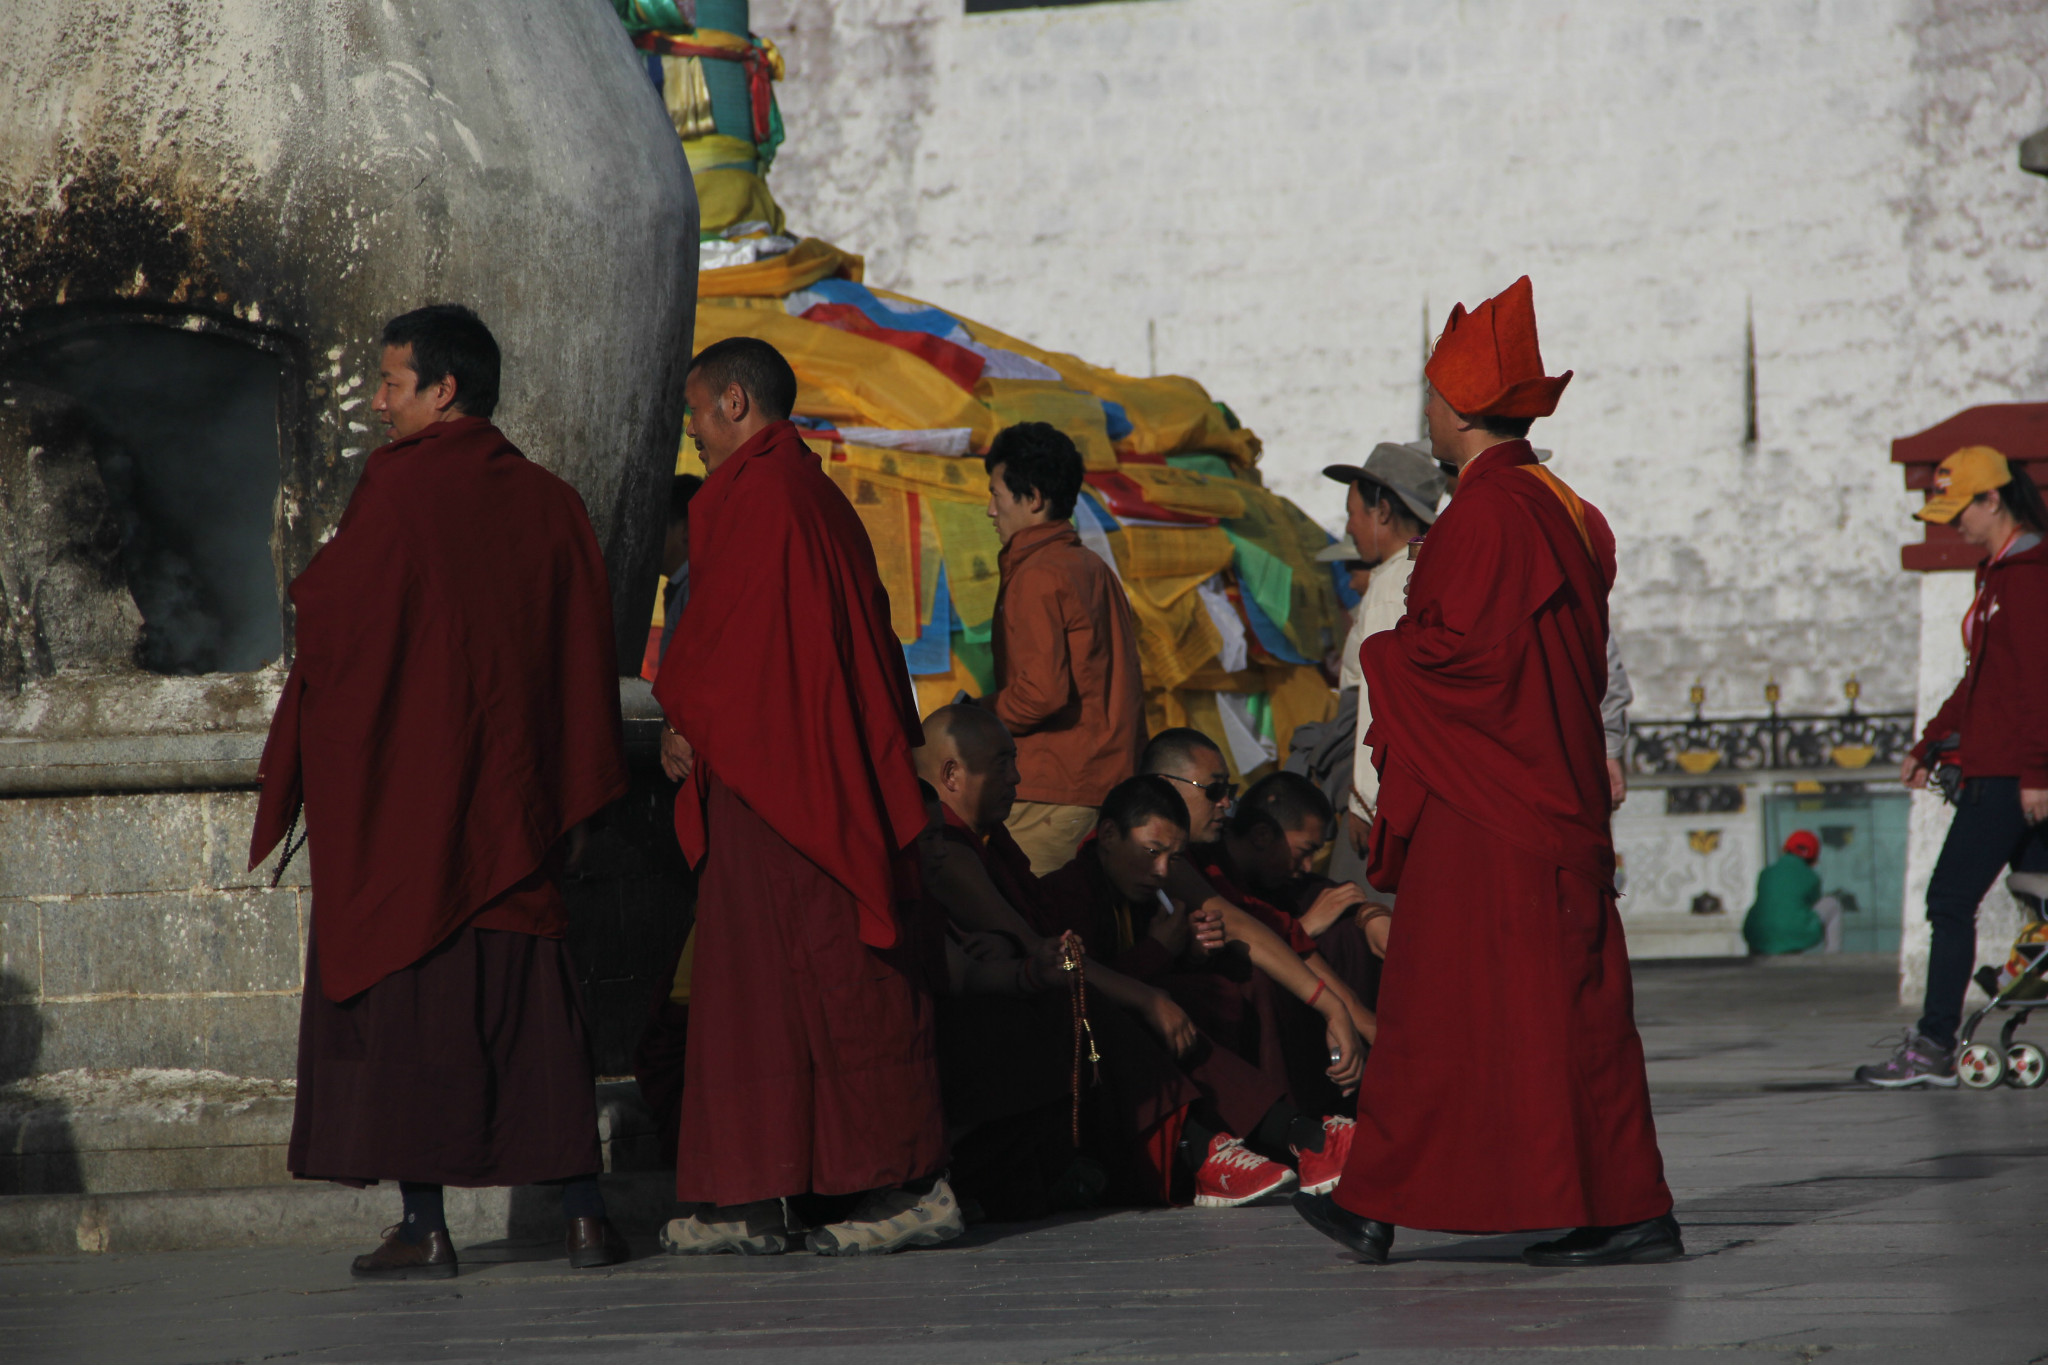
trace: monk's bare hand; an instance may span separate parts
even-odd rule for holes
[[[1347,830],[1354,852],[1362,858],[1368,854],[1371,829],[1371,820],[1362,818],[1354,812],[1347,810],[1345,818]]]
[[[1227,936],[1221,909],[1211,906],[1193,908],[1187,914],[1196,945],[1207,954],[1220,951],[1226,946]]]
[[[1024,959],[1020,982],[1027,993],[1038,993],[1051,989],[1060,981],[1073,979],[1062,969],[1071,943],[1072,954],[1077,958],[1082,954],[1079,938],[1070,932],[1059,937],[1041,939]]]
[[[1338,920],[1368,899],[1365,891],[1354,883],[1340,881],[1321,892],[1300,920],[1301,929],[1311,937],[1319,937],[1335,924]]]
[[[1347,1011],[1340,1007],[1326,1014],[1326,1046],[1337,1059],[1326,1068],[1326,1073],[1342,1094],[1349,1095],[1358,1089],[1364,1063],[1364,1044]]]
[[[694,768],[694,751],[688,740],[679,733],[665,726],[660,739],[660,760],[663,771],[671,780],[679,783],[688,780]]]
[[[2048,820],[2048,789],[2033,789],[2023,788],[2019,791],[2024,817],[2029,824],[2038,824]]]
[[[1909,753],[1903,760],[1901,766],[1900,780],[1906,788],[1914,790],[1924,789],[1929,783],[1930,769]]]
[[[589,821],[578,824],[570,829],[565,837],[564,873],[573,877],[580,873],[587,858],[590,840]]]
[[[1618,810],[1625,800],[1627,792],[1627,783],[1626,774],[1620,760],[1614,757],[1608,757],[1606,763],[1610,792],[1610,808]]]
[[[1194,1046],[1198,1036],[1194,1023],[1184,1010],[1163,991],[1155,991],[1146,1008],[1145,1020],[1154,1030],[1176,1058],[1185,1056]]]

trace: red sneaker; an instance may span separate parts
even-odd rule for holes
[[[1312,1195],[1328,1193],[1337,1186],[1345,1168],[1356,1125],[1352,1119],[1330,1115],[1323,1120],[1325,1140],[1321,1152],[1296,1150],[1302,1192]]]
[[[1294,1172],[1245,1148],[1238,1138],[1221,1134],[1213,1137],[1207,1157],[1195,1176],[1195,1204],[1200,1207],[1221,1208],[1240,1206],[1267,1195],[1282,1192],[1295,1185],[1297,1178]]]

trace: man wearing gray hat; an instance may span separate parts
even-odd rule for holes
[[[1356,680],[1359,690],[1350,793],[1344,834],[1338,839],[1331,866],[1331,876],[1363,883],[1363,843],[1372,822],[1379,781],[1364,739],[1371,722],[1371,705],[1359,671],[1358,651],[1365,637],[1392,628],[1404,613],[1406,588],[1412,564],[1408,554],[1409,541],[1422,537],[1435,521],[1446,483],[1425,441],[1409,444],[1382,442],[1373,449],[1363,466],[1333,465],[1322,470],[1325,476],[1347,485],[1347,529],[1358,560],[1372,568],[1369,583],[1343,647],[1345,658],[1341,686]]]

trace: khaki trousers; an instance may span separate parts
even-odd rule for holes
[[[1097,823],[1098,810],[1094,807],[1023,801],[1017,801],[1006,823],[1008,830],[1030,861],[1032,873],[1039,876],[1049,875],[1072,861],[1080,845]]]

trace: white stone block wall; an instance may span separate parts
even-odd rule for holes
[[[1788,710],[1835,709],[1852,670],[1873,710],[1914,704],[1919,588],[1896,554],[1915,534],[1888,442],[1972,404],[2048,397],[2048,184],[2016,170],[2016,142],[2048,120],[2048,27],[2035,0],[1471,0],[1414,2],[1163,0],[965,17],[957,0],[758,0],[754,25],[786,44],[792,79],[781,89],[790,137],[773,180],[796,225],[869,253],[872,279],[1126,371],[1193,374],[1265,437],[1268,481],[1331,522],[1340,504],[1320,465],[1417,432],[1421,346],[1454,300],[1474,301],[1532,273],[1547,360],[1577,373],[1557,417],[1536,427],[1562,474],[1610,514],[1621,544],[1615,614],[1645,715],[1679,715],[1697,675],[1717,713],[1751,712],[1774,671]],[[1745,325],[1754,317],[1759,442],[1745,445]]]
[[[1761,789],[1745,785],[1744,809],[1736,812],[1667,816],[1665,790],[1640,787],[1632,789],[1613,819],[1614,841],[1621,860],[1618,907],[1632,958],[1741,957],[1749,951],[1740,933],[1765,858],[1762,846]],[[1692,903],[1701,893],[1716,896],[1724,907],[1718,915],[1691,914]],[[1698,848],[1692,842],[1695,833],[1704,836]]]

